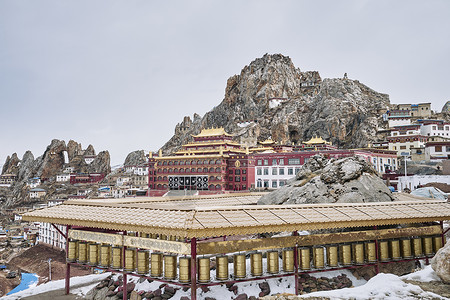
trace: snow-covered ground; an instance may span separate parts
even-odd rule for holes
[[[105,273],[103,274],[97,274],[84,276],[74,277],[71,278],[70,283],[72,288],[70,290],[72,294],[76,294],[81,296],[84,295],[102,280],[112,273]],[[40,294],[53,290],[64,289],[65,285],[65,279],[61,280],[51,281],[50,282],[36,286],[36,283],[32,285],[27,289],[12,295],[5,296],[0,299],[4,300],[14,300],[29,296]]]
[[[311,276],[331,278],[343,274],[352,280],[354,287],[330,291],[315,292],[300,296],[301,298],[308,297],[328,297],[331,299],[353,299],[357,300],[361,299],[386,299],[390,300],[411,299],[449,299],[436,294],[422,290],[419,286],[404,282],[403,280],[410,280],[427,282],[440,280],[431,268],[431,266],[428,266],[416,272],[401,277],[391,274],[379,274],[368,281],[362,279],[358,280],[348,270],[314,273]],[[112,273],[105,273],[98,275],[91,275],[71,278],[71,293],[83,296],[90,290],[100,281]],[[1,298],[7,300],[15,300],[23,297],[35,295],[50,291],[64,288],[64,280],[59,280],[32,287],[19,293]],[[286,277],[266,280],[269,284],[271,290],[271,294],[284,293],[294,294],[294,277]],[[198,298],[212,297],[220,300],[233,299],[237,296],[222,286],[211,286],[207,292],[203,292],[200,288],[198,291]],[[250,296],[251,295],[257,296],[260,291],[258,284],[264,281],[259,281],[238,283],[238,294],[245,293]],[[162,282],[154,281],[150,283],[146,280],[139,284],[137,277],[129,277],[129,282],[136,283],[135,291],[152,291],[158,289]],[[190,297],[190,291],[183,292],[180,288],[171,299],[178,300],[183,296]],[[117,279],[118,275],[113,275]]]
[[[423,291],[419,286],[407,283],[401,280],[401,278],[395,275],[381,273],[370,279],[366,284],[361,286],[352,288],[346,288],[337,290],[329,291],[316,292],[300,296],[303,297],[327,297],[331,299],[350,299],[359,300],[370,299],[374,300],[381,299],[397,300],[414,299],[447,299],[436,294]]]

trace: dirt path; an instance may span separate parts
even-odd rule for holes
[[[39,244],[22,252],[8,262],[8,269],[15,271],[19,270],[23,272],[34,273],[39,276],[39,284],[43,283],[48,281],[49,271],[49,267],[48,260],[51,259],[51,268],[52,280],[64,279],[65,275],[65,252],[61,250],[56,249],[40,244]],[[4,278],[0,277],[0,294],[4,295],[7,293],[21,282],[18,278],[16,283],[11,279],[5,279],[5,283],[2,283]],[[71,269],[71,277],[80,276],[91,274],[90,267],[85,267],[73,266]],[[2,276],[3,272],[0,272],[0,276]]]

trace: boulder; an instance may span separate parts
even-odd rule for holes
[[[100,289],[99,289],[95,295],[93,299],[94,300],[104,300],[106,296],[109,291],[108,287],[104,287]]]
[[[286,186],[281,187],[275,191],[261,197],[258,203],[263,205],[274,204],[301,204],[324,203],[349,203],[380,202],[393,201],[392,193],[369,163],[363,159],[358,157],[350,157],[329,160],[321,155],[315,155],[301,168],[294,180],[290,181]]]
[[[438,250],[434,257],[432,258],[431,262],[431,266],[435,273],[440,277],[443,282],[448,283],[450,284],[450,241],[448,241],[445,245],[445,246]]]

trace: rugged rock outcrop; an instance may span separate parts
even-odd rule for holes
[[[80,144],[72,140],[66,145],[65,141],[54,139],[46,149],[43,155],[35,159],[33,155],[30,151],[25,152],[21,160],[18,158],[16,153],[8,157],[2,169],[2,174],[13,174],[17,176],[16,181],[10,188],[0,190],[0,199],[2,206],[6,207],[18,205],[28,200],[26,196],[29,188],[26,184],[28,179],[35,177],[40,177],[42,181],[47,181],[47,193],[48,197],[68,194],[74,192],[70,188],[56,185],[52,185],[57,174],[62,173],[65,167],[70,166],[74,168],[74,172],[93,173],[102,173],[107,174],[111,172],[110,161],[110,156],[108,151],[100,152],[91,164],[87,164],[84,159],[84,155],[95,155],[95,151],[92,145],[89,145],[87,149],[83,150]]]
[[[17,153],[13,153],[12,155],[7,157],[2,169],[2,174],[15,174],[15,176],[18,172],[18,171],[20,160],[17,155]]]
[[[450,101],[447,101],[443,107],[441,111],[443,113],[450,113]]]
[[[198,134],[202,128],[213,127],[223,127],[241,142],[250,146],[271,136],[276,142],[293,143],[310,139],[313,135],[318,135],[340,146],[347,147],[362,147],[377,139],[377,128],[381,118],[381,112],[390,105],[388,95],[378,93],[356,80],[344,79],[322,79],[317,71],[303,72],[296,68],[289,57],[278,54],[271,55],[267,54],[244,67],[239,75],[232,76],[228,80],[223,101],[202,117],[195,114],[193,119],[186,117],[175,129],[175,135],[161,148],[165,154],[175,151],[183,144],[192,140],[191,134]]]
[[[380,202],[393,200],[391,192],[369,163],[362,159],[357,157],[349,157],[336,160],[329,160],[321,155],[316,155],[309,160],[301,169],[294,179],[289,184],[261,197],[258,203],[263,205],[268,204],[334,203]]]
[[[108,151],[103,151],[99,153],[98,154],[92,163],[88,165],[88,172],[91,173],[99,173],[108,174],[111,172],[110,159],[110,155]]]
[[[443,281],[450,284],[450,241],[448,241],[445,246],[438,250],[434,257],[432,258],[431,262],[431,266],[432,268],[441,279]]]
[[[124,162],[124,166],[139,165],[143,164],[147,162],[147,158],[146,158],[144,150],[137,150],[128,154]]]

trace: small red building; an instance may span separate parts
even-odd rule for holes
[[[85,183],[93,183],[98,182],[104,179],[105,175],[101,173],[90,173],[86,174],[71,174],[70,177],[70,184]]]

